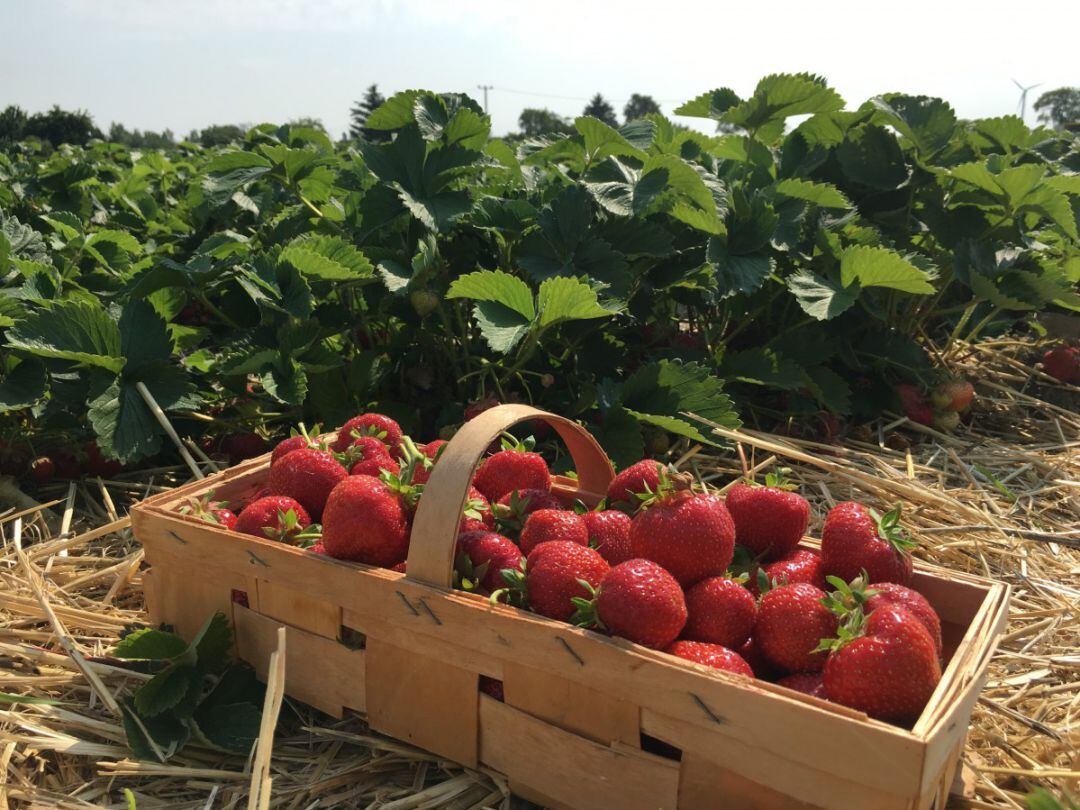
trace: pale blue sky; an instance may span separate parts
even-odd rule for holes
[[[963,118],[1015,113],[1019,94],[1011,79],[1044,85],[1032,91],[1028,105],[1043,90],[1080,83],[1075,36],[1080,27],[1080,3],[1057,0],[1018,10],[1016,3],[903,0],[888,3],[773,0],[742,2],[540,0],[526,3],[483,0],[0,0],[0,28],[5,34],[0,54],[0,108],[12,102],[34,112],[54,104],[88,109],[103,128],[116,119],[129,127],[173,130],[179,134],[212,123],[279,121],[306,115],[321,118],[335,137],[346,128],[349,105],[373,81],[386,94],[411,87],[467,92],[480,100],[479,83],[495,85],[489,96],[495,134],[514,129],[522,107],[542,105],[568,116],[579,114],[586,98],[599,90],[620,108],[632,91],[653,94],[668,114],[680,101],[717,86],[730,86],[744,96],[766,72],[807,70],[825,75],[853,107],[875,93],[899,90],[948,98]]]

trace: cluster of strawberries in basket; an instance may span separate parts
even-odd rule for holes
[[[770,475],[764,487],[741,481],[729,487],[724,498],[654,460],[643,460],[619,472],[594,510],[557,494],[546,460],[525,443],[509,436],[478,465],[459,526],[455,567],[455,586],[554,619],[613,635],[708,667],[766,680],[891,721],[910,722],[920,714],[941,676],[941,621],[927,600],[912,587],[911,544],[899,524],[899,510],[880,515],[857,502],[838,503],[826,516],[819,550],[800,545],[810,518],[810,503]],[[293,543],[332,557],[404,571],[413,514],[445,441],[416,446],[387,416],[368,412],[346,422],[332,445],[305,432],[282,441],[273,451],[267,491],[235,515],[213,501],[192,504],[188,510],[234,530]]]

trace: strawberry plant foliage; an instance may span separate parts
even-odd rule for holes
[[[380,139],[337,143],[310,127],[260,124],[229,145],[207,149],[185,142],[166,152],[99,142],[51,150],[34,141],[7,146],[0,161],[0,411],[9,428],[60,442],[94,438],[105,454],[130,462],[156,455],[168,445],[135,384],[143,382],[183,435],[279,428],[302,420],[336,424],[361,409],[376,408],[427,434],[461,421],[465,404],[489,397],[525,401],[590,422],[615,460],[634,460],[657,431],[707,440],[710,432],[687,413],[732,426],[739,410],[755,409],[759,421],[834,412],[876,416],[893,384],[933,382],[921,335],[978,338],[1050,308],[1080,309],[1078,231],[1080,153],[1074,140],[1010,116],[962,122],[945,100],[888,92],[855,107],[814,74],[771,74],[746,97],[720,86],[684,103],[675,113],[717,122],[723,135],[687,130],[656,113],[618,128],[584,115],[563,133],[532,139],[494,138],[482,107],[466,95],[408,89],[372,111],[365,126]]]

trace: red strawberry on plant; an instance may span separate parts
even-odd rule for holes
[[[747,548],[756,556],[765,555],[766,559],[778,559],[786,556],[797,546],[807,529],[810,513],[810,506],[807,500],[797,493],[790,490],[790,485],[784,483],[782,471],[780,475],[768,474],[765,486],[738,483],[731,487],[724,502],[734,522],[737,543]]]
[[[795,673],[778,680],[776,684],[822,699],[826,699],[823,677],[821,672]]]
[[[633,558],[629,537],[631,521],[630,515],[618,510],[585,511],[581,516],[588,530],[589,544],[599,552],[609,564],[616,565]]]
[[[400,426],[396,421],[385,415],[376,413],[366,413],[350,418],[339,430],[332,450],[344,453],[354,440],[362,436],[373,436],[381,441],[390,449],[397,448],[402,439],[402,431]]]
[[[50,456],[42,456],[34,459],[30,464],[29,477],[38,485],[48,484],[53,478],[56,472],[56,465]]]
[[[455,572],[463,590],[489,593],[502,587],[505,581],[502,570],[521,571],[522,552],[512,540],[496,533],[488,531],[474,531],[460,534],[457,541],[457,551],[455,559]]]
[[[71,453],[66,450],[59,449],[52,452],[50,456],[54,463],[56,475],[61,478],[67,479],[76,478],[80,475],[80,465],[78,459]]]
[[[749,591],[735,580],[724,577],[712,577],[701,581],[686,590],[685,596],[688,618],[682,632],[682,638],[719,645],[736,650],[748,640],[753,629],[757,611],[756,601]]]
[[[900,722],[912,721],[921,713],[941,678],[941,669],[933,640],[920,620],[911,612],[894,603],[876,608],[867,618],[859,611],[853,612],[835,639],[823,641],[822,648],[831,651],[824,669],[824,687],[828,699],[861,711],[877,719]]]
[[[585,546],[589,545],[589,532],[585,522],[581,516],[569,510],[541,509],[529,514],[522,529],[519,542],[522,552],[527,555],[537,546],[544,542],[561,541],[572,542]]]
[[[330,556],[383,567],[391,567],[405,560],[408,552],[410,528],[410,510],[404,497],[395,491],[386,481],[363,475],[346,477],[335,486],[329,496],[323,516],[323,544]]]
[[[201,498],[190,498],[187,503],[178,510],[181,514],[191,515],[207,522],[215,524],[227,529],[234,529],[238,519],[236,515],[229,509],[227,503],[213,500],[213,491],[209,491]]]
[[[725,671],[754,678],[753,668],[735,651],[721,645],[696,641],[678,640],[664,649],[666,653],[700,664]]]
[[[753,637],[766,658],[774,665],[789,672],[819,671],[825,666],[825,654],[819,650],[820,641],[837,635],[838,618],[824,603],[827,595],[821,590],[804,582],[772,589],[761,598]]]
[[[493,396],[489,395],[477,400],[467,403],[464,409],[464,421],[469,421],[480,414],[500,404],[499,400]]]
[[[526,559],[524,575],[515,576],[509,570],[503,577],[511,586],[492,593],[492,599],[496,600],[506,592],[512,604],[516,601],[514,594],[525,595],[527,605],[538,614],[565,622],[577,611],[573,599],[590,597],[586,584],[594,589],[611,569],[597,552],[589,547],[570,542],[550,542],[537,546]]]
[[[660,483],[660,474],[663,467],[659,462],[649,459],[645,459],[630,466],[618,473],[609,485],[606,495],[607,503],[612,506],[621,505],[634,511],[641,503],[639,496],[656,491]]]
[[[269,487],[271,494],[290,496],[301,503],[315,521],[321,518],[324,507],[331,492],[339,482],[348,477],[348,473],[331,452],[304,448],[291,452],[270,466]]]
[[[542,456],[532,451],[535,441],[530,437],[522,442],[507,434],[502,441],[502,450],[488,457],[482,461],[474,477],[474,485],[489,501],[494,502],[516,489],[537,489],[550,492],[551,480],[548,465]]]
[[[963,413],[969,409],[975,393],[974,388],[971,383],[965,380],[952,380],[940,384],[934,391],[931,398],[932,403],[936,409],[950,412]]]
[[[1042,357],[1043,371],[1063,383],[1069,383],[1080,380],[1080,350],[1065,344],[1060,344],[1045,352]]]
[[[752,571],[747,585],[753,593],[760,594],[762,577],[770,586],[800,583],[807,583],[822,589],[826,588],[826,583],[820,555],[811,549],[797,548],[788,555],[765,565],[756,571]]]
[[[379,478],[384,470],[394,474],[400,472],[400,464],[391,455],[385,444],[373,436],[361,436],[352,443],[343,454],[349,467],[350,475],[366,475]]]
[[[574,623],[587,627],[596,627],[612,634],[655,649],[664,649],[678,637],[687,619],[687,610],[683,592],[675,578],[658,564],[644,559],[633,559],[616,566],[604,577],[590,598],[578,598],[573,601],[577,609],[573,619]]]
[[[312,523],[308,513],[300,503],[291,497],[278,495],[261,498],[251,502],[242,510],[236,520],[234,529],[239,532],[283,542],[291,542]]]
[[[934,409],[926,400],[922,392],[914,385],[903,383],[896,386],[896,390],[900,403],[902,411],[909,420],[928,426],[933,424],[934,418]]]
[[[907,538],[900,524],[900,507],[882,515],[860,504],[844,501],[832,508],[826,517],[821,540],[822,567],[826,575],[836,576],[848,583],[865,571],[871,581],[908,584],[912,577],[912,562],[910,550],[915,544]]]
[[[236,464],[244,460],[261,455],[266,452],[267,442],[263,437],[253,432],[241,432],[224,437],[221,441],[221,448],[228,456],[230,464]]]
[[[85,470],[87,474],[104,478],[110,478],[123,471],[123,466],[119,461],[105,457],[95,441],[90,441],[84,444],[84,450],[86,457]]]
[[[694,493],[683,479],[672,479],[665,473],[654,493],[642,502],[642,508],[633,518],[630,529],[630,543],[634,556],[654,561],[666,569],[685,587],[708,577],[722,575],[733,560],[735,527],[722,499],[712,495]]]

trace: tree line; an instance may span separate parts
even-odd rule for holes
[[[100,139],[134,148],[162,149],[175,146],[178,140],[172,131],[130,130],[120,123],[112,122],[106,134],[96,126],[90,113],[84,110],[65,110],[56,105],[46,111],[30,114],[14,104],[0,111],[0,148],[32,137],[56,147],[63,143],[83,145],[93,139]],[[1056,129],[1080,133],[1080,87],[1064,87],[1042,93],[1033,105],[1039,121]],[[369,115],[387,99],[373,83],[350,108],[349,129],[343,140],[383,141],[389,139],[389,133],[366,127]],[[524,108],[518,118],[518,131],[509,136],[529,138],[573,132],[572,120],[545,108]],[[216,124],[188,133],[186,140],[207,147],[219,146],[243,138],[249,126],[242,124]],[[650,114],[662,112],[652,95],[633,93],[623,108],[623,123],[643,118]],[[587,103],[581,114],[595,117],[613,127],[618,127],[620,123],[614,106],[598,92]],[[328,131],[320,119],[300,117],[287,123]]]

